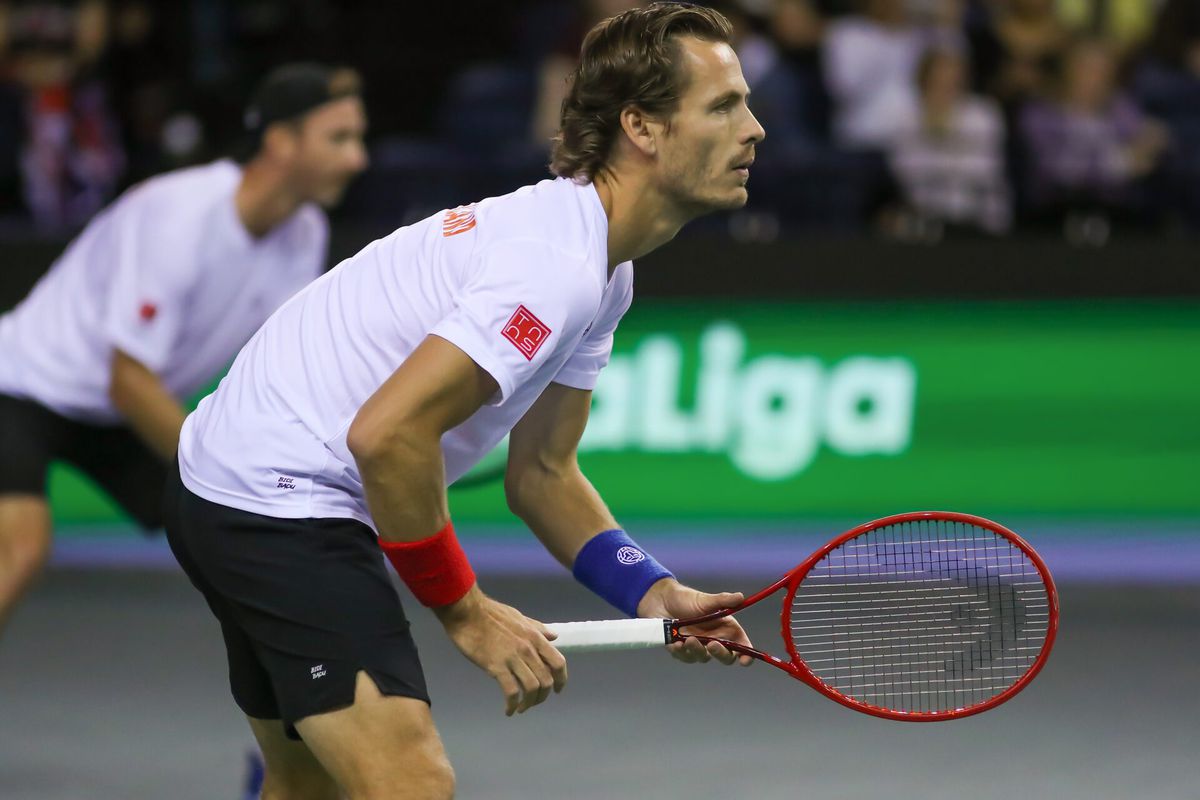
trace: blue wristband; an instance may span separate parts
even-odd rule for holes
[[[662,578],[675,576],[640,547],[620,528],[599,533],[583,546],[576,558],[573,567],[573,575],[582,584],[630,617],[636,617],[638,605],[650,586]]]

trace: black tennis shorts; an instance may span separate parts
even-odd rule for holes
[[[416,646],[374,533],[366,525],[351,519],[282,519],[234,509],[199,498],[182,485],[176,465],[168,477],[164,505],[167,536],[175,556],[220,623],[228,656],[229,676],[233,699],[245,714],[256,719],[280,719],[289,738],[299,739],[294,724],[305,717],[353,705],[357,672],[366,671],[382,694],[429,700]]]
[[[153,451],[129,427],[91,425],[66,418],[33,401],[0,394],[0,494],[46,495],[47,474],[50,464],[57,460],[69,462],[89,476],[148,532],[162,527],[161,505],[163,488],[168,474],[168,464]]]

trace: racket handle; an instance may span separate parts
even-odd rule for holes
[[[670,642],[669,627],[673,619],[632,619],[554,623],[546,624],[547,628],[559,636],[551,643],[562,652],[576,652],[660,647]]]

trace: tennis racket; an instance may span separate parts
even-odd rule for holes
[[[906,721],[934,721],[960,718],[988,710],[1012,698],[1034,678],[1046,661],[1058,630],[1058,599],[1052,577],[1044,562],[1024,540],[1000,524],[972,515],[948,512],[916,512],[891,516],[859,526],[836,537],[791,571],[738,606],[693,619],[644,619],[556,623],[547,626],[559,636],[553,643],[563,652],[655,647],[688,639],[683,628],[731,615],[783,590],[781,630],[787,657],[779,657],[732,641],[696,635],[702,643],[717,641],[730,649],[773,665],[843,705],[871,715]]]

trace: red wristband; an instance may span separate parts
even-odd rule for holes
[[[401,578],[418,600],[426,607],[437,607],[451,604],[462,598],[475,583],[476,578],[464,552],[458,544],[451,521],[447,523],[435,536],[412,542],[380,541],[380,546]]]

